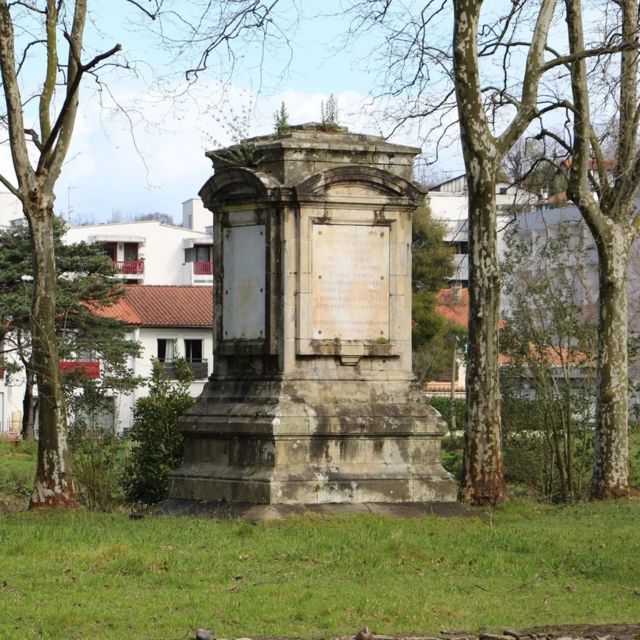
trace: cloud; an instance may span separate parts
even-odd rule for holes
[[[273,131],[273,115],[283,100],[287,106],[291,124],[320,120],[320,104],[329,97],[319,92],[309,93],[287,90],[269,97],[257,97],[237,88],[208,84],[172,95],[163,95],[155,91],[136,93],[132,87],[121,87],[115,97],[124,110],[120,112],[111,105],[101,107],[96,100],[89,100],[80,112],[70,153],[57,188],[57,210],[67,216],[70,207],[72,221],[107,221],[115,211],[127,216],[156,211],[170,213],[177,222],[181,216],[181,202],[194,196],[211,173],[210,161],[203,155],[206,150],[231,144],[243,137],[267,134]],[[347,92],[337,95],[342,123],[357,131],[377,134],[375,122],[366,110],[366,97],[356,92]]]
[[[74,223],[108,221],[116,212],[125,218],[152,212],[169,213],[177,223],[181,220],[181,203],[194,196],[211,174],[211,164],[204,154],[206,150],[227,146],[244,137],[272,133],[274,125],[274,114],[282,102],[286,104],[290,123],[318,122],[321,118],[321,103],[329,98],[327,93],[286,90],[269,96],[255,95],[235,86],[216,83],[204,83],[189,87],[183,86],[171,93],[155,88],[140,89],[140,85],[132,80],[112,83],[108,93],[83,90],[71,148],[56,188],[56,211]],[[381,115],[368,97],[356,91],[337,92],[340,122],[352,131],[380,135],[391,130],[393,123]],[[406,129],[394,136],[393,141],[415,145],[419,138],[414,130]],[[8,164],[4,155],[0,164]]]

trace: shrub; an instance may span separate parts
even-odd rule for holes
[[[92,511],[110,511],[123,502],[122,478],[125,458],[126,442],[112,431],[101,429],[79,420],[72,424],[69,437],[77,495],[81,504]]]
[[[505,478],[516,490],[549,502],[566,502],[587,498],[590,479],[593,442],[593,432],[589,427],[588,420],[580,420],[578,414],[568,412],[576,409],[577,398],[573,398],[571,403],[564,397],[551,400],[547,398],[521,398],[508,395],[509,388],[507,384],[501,407],[502,414]]]
[[[466,406],[466,400],[462,398],[455,398],[452,403],[450,398],[446,397],[431,397],[428,401],[442,416],[447,423],[449,429],[451,430],[452,422],[451,420],[452,412],[455,416],[456,431],[464,430]]]
[[[441,461],[443,466],[455,479],[460,486],[462,476],[463,454],[463,438],[451,434],[445,436],[442,440],[442,446]]]
[[[185,360],[180,358],[175,361],[176,380],[170,380],[165,377],[163,364],[154,359],[152,374],[149,384],[149,396],[138,399],[134,411],[134,421],[130,434],[132,446],[125,469],[124,480],[125,496],[130,503],[152,504],[166,498],[168,494],[170,472],[179,466],[183,458],[183,439],[178,429],[179,421],[186,410],[194,403],[189,393],[189,385],[193,378],[191,370]]]

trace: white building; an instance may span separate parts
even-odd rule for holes
[[[5,431],[20,430],[22,415],[22,404],[24,392],[24,387],[18,383],[18,379],[11,381],[7,378],[5,371],[0,367],[0,432]],[[0,192],[0,229],[9,227],[23,222],[24,218],[20,201],[11,192]],[[0,342],[0,351],[4,348]]]
[[[184,357],[195,375],[189,391],[194,398],[198,396],[212,371],[213,359],[213,291],[211,287],[193,286],[133,285],[126,287],[126,296],[116,304],[100,311],[100,315],[125,321],[131,329],[130,338],[139,342],[141,346],[140,357],[130,359],[129,365],[134,375],[148,378],[152,370],[152,358],[157,358],[163,363],[166,376],[173,377],[175,370],[175,358]],[[114,414],[116,427],[119,432],[131,428],[133,417],[133,408],[137,399],[147,395],[147,386],[140,386],[129,395],[114,396]]]
[[[182,226],[189,229],[206,233],[211,236],[213,226],[212,213],[205,208],[200,198],[192,198],[182,203]]]
[[[104,251],[114,262],[116,268],[127,284],[174,285],[213,285],[212,247],[213,241],[212,236],[203,231],[198,231],[155,221],[137,221],[131,222],[76,226],[69,228],[64,238],[64,242],[69,244],[83,241],[89,243],[102,245]]]
[[[444,222],[448,228],[448,232],[445,237],[445,243],[454,248],[454,260],[456,267],[456,271],[450,280],[450,284],[464,287],[468,285],[468,192],[466,176],[464,174],[429,187],[427,197],[433,219]],[[497,182],[496,187],[496,201],[499,219],[498,223],[499,231],[513,218],[514,212],[529,208],[538,200],[536,195],[508,182]]]
[[[0,228],[10,226],[17,223],[22,223],[24,219],[21,202],[12,193],[8,192],[0,192]]]
[[[101,245],[105,253],[110,256],[126,284],[134,287],[127,292],[135,297],[141,323],[132,323],[132,337],[142,342],[144,357],[133,363],[137,375],[149,376],[151,356],[157,356],[158,340],[175,341],[175,352],[188,356],[200,375],[205,365],[209,368],[203,379],[193,384],[192,393],[198,395],[211,368],[212,341],[212,313],[206,325],[191,326],[193,314],[203,309],[181,300],[190,295],[201,301],[200,294],[211,302],[213,278],[212,249],[213,238],[205,229],[211,224],[211,213],[205,210],[199,199],[190,199],[183,204],[183,220],[193,228],[162,223],[158,221],[142,221],[76,226],[70,227],[64,238],[65,243],[87,242]],[[22,417],[24,388],[23,376],[17,374],[9,378],[0,371],[0,431],[20,430]],[[24,220],[19,201],[11,193],[0,193],[0,226],[8,226]],[[123,429],[130,426],[133,403],[144,388],[131,397],[118,399],[117,420]],[[177,306],[176,325],[158,324],[147,314],[158,313],[164,305]],[[194,287],[203,289],[201,293],[185,293],[179,298],[177,291],[188,291]],[[141,299],[151,306],[146,310],[140,307]],[[154,291],[148,295],[132,292],[140,290]],[[205,363],[196,365],[197,353]],[[135,285],[151,285],[151,287],[135,287]],[[174,293],[161,293],[165,289]]]

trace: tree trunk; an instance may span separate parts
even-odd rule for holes
[[[39,423],[38,460],[34,485],[29,508],[48,506],[64,507],[77,505],[70,469],[67,439],[66,417],[59,366],[55,330],[56,296],[56,279],[52,205],[45,207],[35,207],[25,212],[30,225],[34,266],[34,281],[31,319],[33,360],[39,399]],[[37,193],[33,193],[31,197],[37,197]]]
[[[34,389],[34,376],[32,368],[25,366],[25,389],[23,399],[22,439],[30,440],[35,437],[35,418],[36,412],[34,404],[33,387]]]
[[[473,504],[495,504],[507,498],[502,458],[498,347],[499,300],[499,274],[496,215],[496,167],[484,158],[476,158],[466,164],[477,170],[468,174],[469,204],[469,287],[470,309],[468,345],[468,364],[466,377],[467,411],[463,467],[462,498]]]
[[[627,340],[627,309],[628,305],[627,286],[628,256],[630,245],[628,228],[623,228],[611,222],[608,241],[598,241],[599,271],[599,330],[597,376],[596,423],[591,497],[595,499],[621,497],[629,494],[628,449],[628,363]]]

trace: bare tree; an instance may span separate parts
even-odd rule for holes
[[[469,196],[469,269],[470,315],[467,380],[467,423],[465,433],[462,494],[465,499],[473,503],[495,503],[505,499],[505,487],[502,466],[498,347],[499,295],[500,290],[497,239],[496,196],[496,181],[505,155],[523,134],[534,118],[539,117],[538,90],[540,79],[546,68],[544,56],[549,30],[555,7],[555,0],[542,0],[525,63],[521,95],[518,100],[508,99],[516,110],[513,118],[500,134],[496,136],[488,118],[482,91],[478,46],[480,16],[483,0],[454,0],[454,78]]]
[[[426,2],[421,12],[402,14],[393,0],[354,3],[360,22],[356,22],[355,28],[371,23],[382,25],[386,30],[384,55],[390,60],[383,82],[389,87],[383,94],[392,107],[387,113],[401,124],[419,122],[427,135],[438,130],[437,144],[443,143],[456,122],[453,112],[457,113],[468,187],[470,323],[468,340],[467,409],[462,497],[473,504],[494,504],[506,499],[502,457],[498,356],[499,296],[500,285],[497,239],[496,185],[505,155],[535,119],[552,106],[539,106],[538,91],[542,75],[558,63],[545,61],[545,51],[556,0],[512,2],[504,15],[481,19],[481,11],[489,11],[482,0],[453,0],[453,40],[442,37],[443,20],[449,4]],[[500,68],[496,78],[491,76],[491,68]],[[521,74],[515,78],[512,71],[521,68]]]
[[[0,65],[3,95],[6,106],[6,125],[17,184],[12,183],[6,176],[0,176],[0,182],[20,200],[30,229],[34,262],[34,282],[31,312],[32,324],[33,362],[38,386],[40,423],[37,469],[30,506],[75,506],[76,500],[70,469],[66,438],[66,417],[59,369],[55,325],[56,276],[53,234],[55,186],[70,145],[78,107],[80,82],[85,74],[92,71],[121,48],[117,45],[87,62],[82,62],[82,45],[87,12],[87,0],[76,0],[68,29],[64,2],[49,0],[43,5],[0,1]],[[44,48],[44,75],[41,91],[36,95],[24,97],[19,76],[31,47]],[[23,47],[20,58],[16,59],[16,36],[14,26],[16,19],[28,22],[30,27],[35,23],[42,33],[26,43],[19,41]],[[39,132],[25,124],[24,106],[29,99],[37,99]],[[59,56],[60,34],[65,38],[67,50],[66,63]],[[56,114],[54,96],[63,94],[62,103]],[[28,27],[23,25],[20,30],[22,36]]]
[[[585,41],[581,0],[565,0],[570,54],[574,58],[570,65],[573,121],[572,140],[566,147],[571,156],[568,196],[577,206],[594,236],[599,260],[599,330],[597,376],[596,426],[591,496],[597,498],[625,496],[629,491],[628,452],[628,376],[627,331],[628,305],[627,278],[631,246],[640,230],[640,217],[635,199],[640,180],[640,152],[638,145],[640,106],[638,95],[638,4],[632,0],[623,0],[607,3],[603,14],[604,40],[592,48],[612,52],[589,61],[583,54],[589,46]],[[599,136],[597,122],[592,113],[592,101],[598,99],[598,113],[617,112],[614,130]],[[607,158],[604,150],[612,137],[615,158]],[[603,75],[607,76],[607,83],[601,84]]]
[[[0,68],[2,79],[1,91],[6,110],[0,117],[0,125],[7,129],[15,176],[0,175],[0,182],[20,200],[30,230],[34,263],[34,281],[31,311],[33,359],[39,398],[39,439],[37,468],[30,507],[50,506],[63,507],[76,505],[66,438],[67,429],[55,333],[56,274],[53,235],[55,188],[71,143],[78,108],[80,87],[84,77],[90,74],[97,78],[100,70],[122,47],[116,45],[85,62],[83,52],[89,0],[34,0],[30,2],[0,0]],[[160,21],[170,15],[185,28],[186,33],[180,41],[180,46],[200,47],[197,62],[191,70],[191,76],[204,69],[211,53],[218,46],[225,45],[230,53],[234,41],[243,39],[246,34],[271,27],[270,14],[278,1],[244,0],[196,4],[204,9],[198,20],[190,22],[173,10],[164,7],[163,0],[128,1],[148,17]],[[35,78],[39,64],[43,76],[33,92],[27,95],[25,90]],[[32,105],[37,105],[36,114],[32,116]],[[66,50],[64,57],[60,51],[63,46]]]

